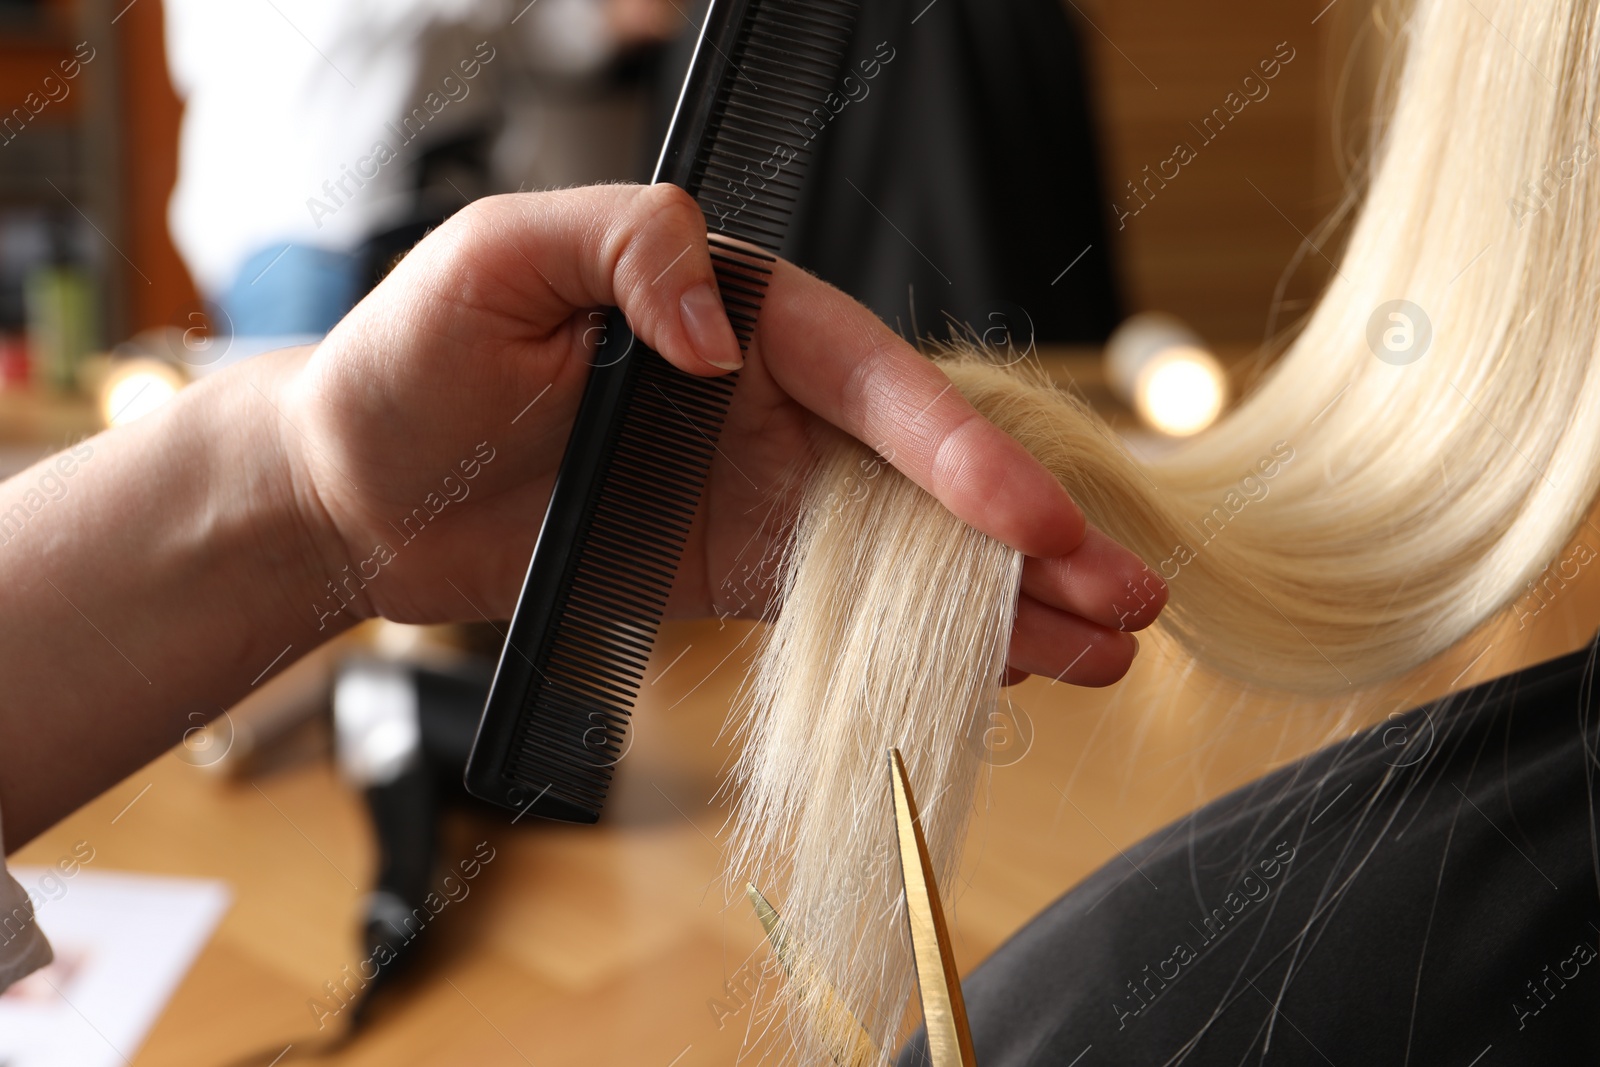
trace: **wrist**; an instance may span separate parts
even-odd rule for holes
[[[216,467],[221,478],[229,479],[238,468],[256,472],[257,483],[250,487],[251,553],[281,587],[283,602],[295,626],[307,626],[323,640],[372,615],[366,599],[339,583],[351,557],[327,504],[321,474],[327,458],[318,456],[308,435],[313,428],[298,401],[302,372],[314,349],[309,347],[265,354],[238,368],[247,381],[228,390],[243,411],[229,410],[230,405],[208,405],[217,438],[235,437],[245,454],[219,452]]]
[[[6,483],[0,496],[39,500],[0,554],[0,583],[13,610],[0,616],[0,675],[7,679],[7,708],[0,708],[0,767],[8,842],[16,845],[177,743],[201,724],[354,620],[338,619],[319,630],[312,604],[325,585],[333,543],[296,483],[293,452],[283,447],[276,396],[294,357],[260,357],[181,391],[159,410],[75,446],[67,468],[58,456]],[[37,486],[56,487],[47,500]]]

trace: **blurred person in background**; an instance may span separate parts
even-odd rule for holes
[[[371,288],[399,253],[463,204],[493,192],[640,177],[646,107],[635,70],[688,22],[667,0],[281,0],[266,4],[219,4],[211,0],[166,0],[166,44],[172,80],[184,103],[177,184],[169,205],[170,232],[221,333],[235,335],[234,356],[320,337]]]

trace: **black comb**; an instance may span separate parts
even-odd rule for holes
[[[679,371],[636,339],[619,311],[610,310],[467,766],[466,787],[476,796],[535,815],[572,822],[597,822],[680,556],[711,464],[737,375],[709,379]],[[695,197],[707,219],[719,291],[742,350],[750,344],[774,257],[796,199],[810,146],[835,113],[827,107],[855,24],[856,0],[712,0],[653,180],[677,184]]]

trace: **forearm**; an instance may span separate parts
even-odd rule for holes
[[[0,621],[0,802],[6,846],[13,849],[152,758],[351,621],[351,612],[320,618],[313,605],[326,600],[328,545],[320,543],[282,441],[296,431],[284,422],[277,389],[306,357],[301,350],[264,356],[186,390],[161,410],[131,425],[102,433],[0,485],[0,587],[6,594]]]

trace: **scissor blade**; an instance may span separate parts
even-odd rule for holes
[[[828,1035],[840,1042],[829,1051],[839,1067],[877,1067],[884,1059],[881,1052],[832,986],[805,963],[803,955],[788,936],[778,913],[754,885],[747,883],[746,892],[780,965],[793,983],[797,983],[801,998],[816,998],[815,1011]]]
[[[905,767],[899,751],[893,747],[889,751],[899,849],[910,931],[932,1067],[977,1067],[958,975],[950,950],[950,940],[931,863]]]

